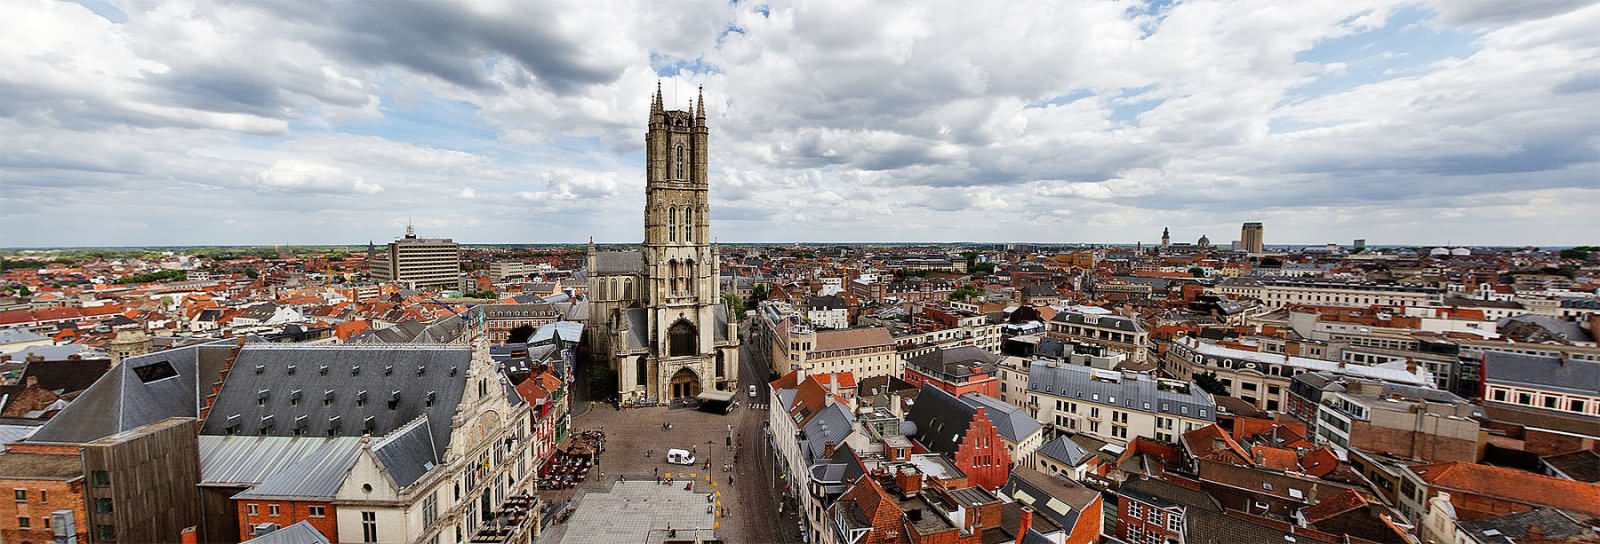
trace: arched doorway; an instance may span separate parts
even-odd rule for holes
[[[672,399],[692,398],[699,395],[701,391],[700,379],[693,371],[688,368],[683,368],[676,372],[671,379],[671,395]]]

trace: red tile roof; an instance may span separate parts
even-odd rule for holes
[[[1365,507],[1369,503],[1360,493],[1351,489],[1344,489],[1321,500],[1316,504],[1301,510],[1307,522],[1313,524],[1329,519],[1353,510]]]
[[[1468,493],[1536,506],[1546,506],[1573,511],[1600,517],[1600,484],[1563,479],[1507,468],[1460,462],[1414,465],[1410,469],[1428,483],[1454,493]]]

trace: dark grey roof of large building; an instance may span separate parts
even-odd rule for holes
[[[401,489],[414,483],[440,462],[442,451],[434,445],[428,417],[419,417],[380,440],[373,448],[373,454],[385,468]]]
[[[1041,424],[1019,407],[989,396],[976,393],[967,393],[960,396],[961,401],[974,408],[983,408],[988,418],[1004,438],[1013,442],[1019,442],[1039,432],[1042,428]]]
[[[806,309],[816,311],[839,310],[847,309],[848,305],[844,299],[836,295],[815,295],[807,298],[806,303]]]
[[[974,346],[960,346],[955,348],[939,349],[908,359],[905,364],[915,368],[924,373],[932,372],[952,377],[960,377],[983,373],[994,373],[994,364],[999,361],[999,356]]]
[[[1550,357],[1486,351],[1484,365],[1487,379],[1492,382],[1529,385],[1546,389],[1591,395],[1600,394],[1600,362],[1577,359],[1569,359],[1565,361],[1557,357]]]
[[[595,263],[594,270],[589,272],[593,275],[616,275],[637,274],[643,270],[643,259],[640,251],[634,251],[596,252],[594,256]]]
[[[297,431],[304,436],[336,436],[387,435],[422,415],[429,420],[436,455],[441,457],[450,437],[451,418],[464,393],[471,352],[467,347],[432,345],[348,345],[340,346],[248,345],[241,352],[202,428],[202,434],[264,434],[270,436],[294,436]]]
[[[1141,333],[1146,331],[1138,320],[1126,317],[1108,314],[1093,315],[1074,312],[1063,311],[1056,314],[1051,320],[1057,322],[1074,324],[1109,329],[1113,329],[1133,333]]]
[[[128,358],[105,374],[27,440],[33,442],[83,443],[172,417],[196,417],[199,409],[199,384],[209,387],[233,347],[231,339],[196,345]]]
[[[324,438],[323,446],[307,451],[297,459],[283,465],[251,488],[234,496],[233,498],[329,499],[335,496],[358,457],[361,447],[360,438]],[[308,437],[297,437],[290,440],[303,440]]]
[[[198,443],[201,478],[200,485],[239,486],[249,487],[262,482],[302,459],[329,457],[333,451],[354,451],[360,447],[361,437],[281,437],[259,436],[199,436]]]
[[[915,425],[916,432],[914,438],[930,451],[941,454],[952,455],[959,449],[959,442],[969,426],[976,409],[947,392],[931,385],[924,385],[915,400],[907,420]]]
[[[1215,402],[1211,395],[1197,386],[1169,380],[1160,381],[1147,375],[1100,370],[1074,365],[1059,365],[1044,361],[1037,361],[1029,366],[1029,391],[1121,406],[1127,409],[1178,415],[1206,420],[1214,420]]]

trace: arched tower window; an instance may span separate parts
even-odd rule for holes
[[[673,162],[673,173],[672,178],[682,180],[687,178],[684,167],[685,165],[684,148],[682,144],[675,146]]]
[[[695,223],[694,218],[694,210],[691,208],[686,208],[683,229],[683,241],[688,242],[694,242],[694,227]]]
[[[694,260],[687,260],[684,273],[685,294],[694,295],[696,290],[696,285],[697,271]]]
[[[678,290],[679,263],[675,260],[671,260],[669,263],[669,271],[668,278],[669,282],[668,293],[672,295],[676,294]]]
[[[697,332],[694,326],[686,320],[679,320],[668,330],[669,342],[669,354],[672,357],[689,356],[697,354]]]
[[[647,365],[645,356],[639,356],[636,361],[636,385],[641,386],[647,385]]]
[[[669,241],[676,241],[676,208],[668,208],[668,215],[667,228]]]

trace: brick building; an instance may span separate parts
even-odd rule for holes
[[[907,360],[902,379],[915,386],[932,385],[956,397],[969,393],[976,393],[998,398],[1000,381],[996,365],[1000,356],[985,350],[970,346],[963,346],[937,350]]]
[[[80,542],[87,542],[88,537],[83,496],[84,478],[76,447],[57,450],[9,451],[0,455],[0,487],[13,491],[15,499],[2,502],[0,517],[0,542],[49,542],[53,534],[53,524],[60,523],[60,513],[71,517],[77,529],[75,535]]]
[[[1011,461],[1003,438],[988,417],[983,408],[977,408],[969,424],[954,457],[956,466],[967,476],[971,484],[990,490],[999,489],[1009,477]]]

